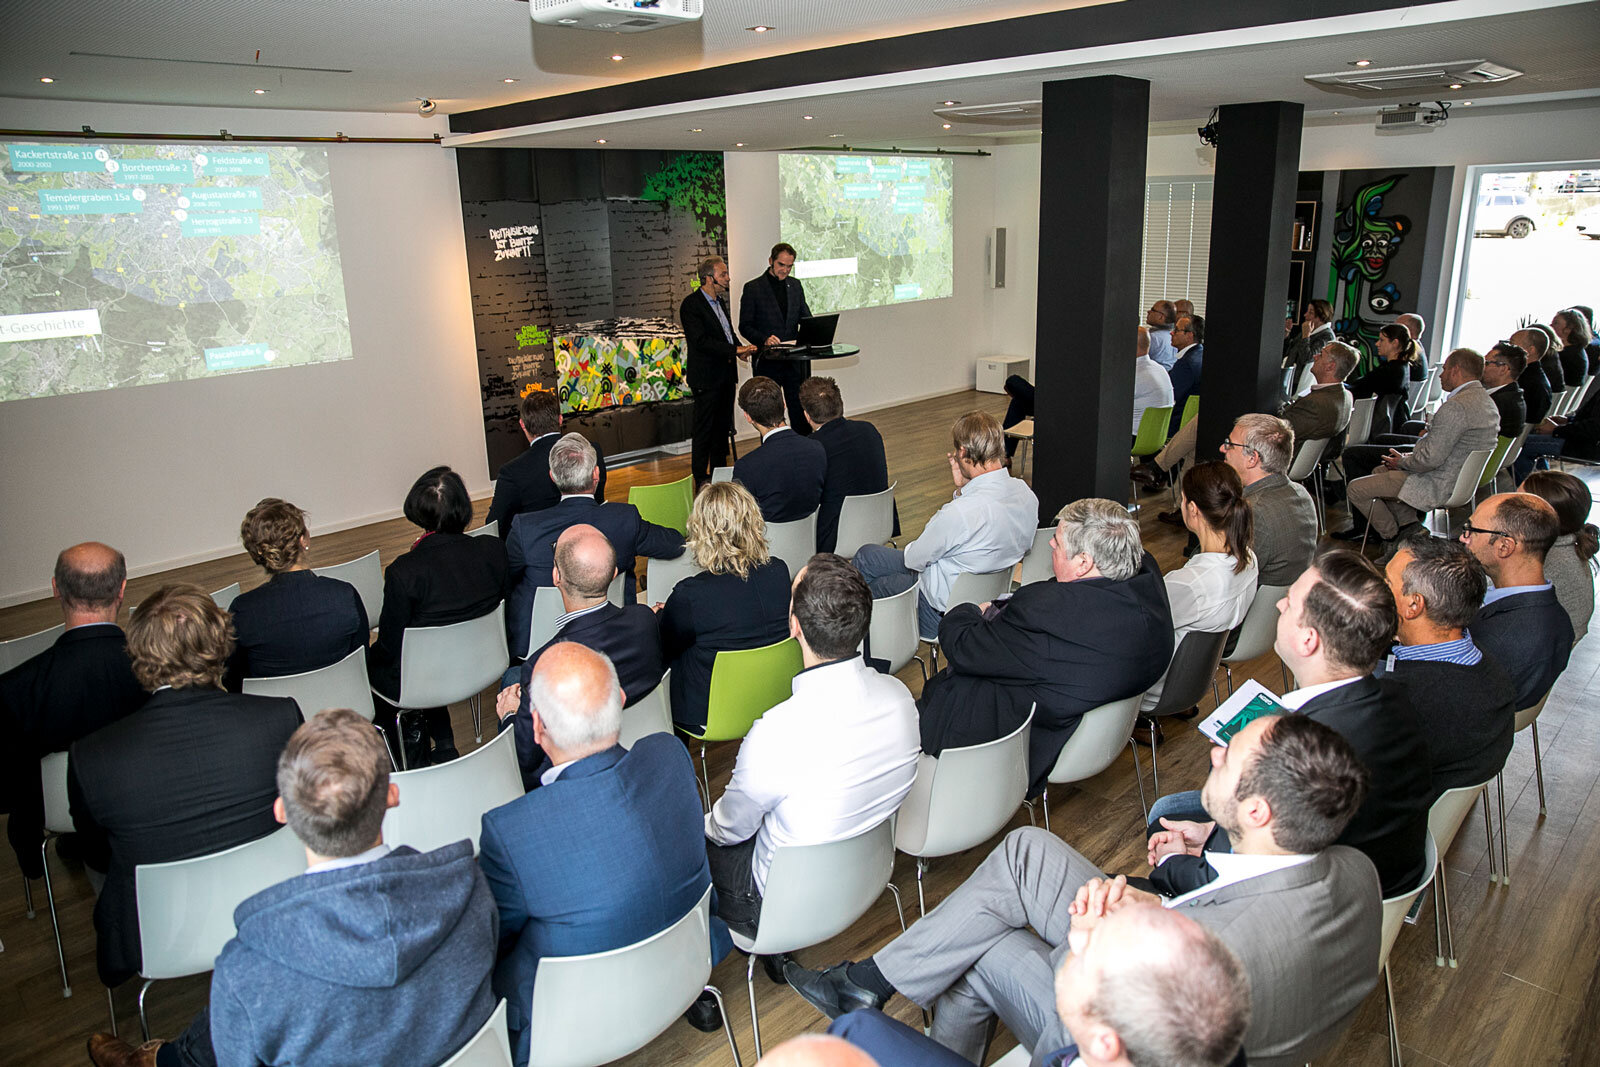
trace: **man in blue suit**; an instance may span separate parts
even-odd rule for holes
[[[665,559],[676,558],[683,553],[684,537],[675,530],[643,520],[634,506],[621,502],[597,502],[593,497],[599,476],[597,455],[593,445],[577,433],[566,434],[550,450],[551,479],[563,495],[555,507],[516,516],[506,548],[513,588],[507,614],[507,633],[511,656],[521,658],[528,650],[532,609],[537,588],[553,585],[554,548],[561,533],[573,525],[588,524],[602,532],[615,550],[617,566],[625,576],[624,601],[632,604],[635,592],[634,568],[636,555]]]
[[[800,391],[806,420],[826,456],[826,470],[817,526],[817,551],[834,552],[837,544],[838,525],[844,499],[848,496],[878,493],[889,487],[885,450],[881,435],[874,425],[863,420],[843,418],[842,397],[834,378],[813,376],[802,383]],[[899,536],[900,530],[896,508],[892,536]],[[854,554],[852,546],[846,554]]]
[[[500,957],[493,976],[494,995],[506,998],[514,1059],[519,1067],[529,1062],[529,1020],[536,972],[541,958],[610,951],[653,936],[688,914],[711,887],[703,841],[703,817],[692,764],[682,744],[668,734],[647,734],[629,751],[618,745],[622,700],[614,669],[604,656],[575,643],[560,643],[545,651],[531,673],[528,686],[534,735],[547,757],[539,789],[483,815],[479,861],[497,903],[500,919]]]
[[[766,523],[787,522],[804,518],[818,510],[822,496],[828,461],[826,450],[819,442],[798,436],[785,422],[784,399],[778,383],[769,378],[756,376],[744,383],[738,394],[738,402],[747,419],[761,435],[761,446],[739,458],[734,464],[732,477],[746,487],[755,498]]]
[[[811,316],[800,281],[790,275],[796,260],[795,249],[786,243],[773,245],[769,258],[769,268],[760,276],[746,283],[742,290],[738,330],[746,341],[760,349],[785,341],[796,341],[800,319]],[[810,360],[771,360],[757,353],[753,367],[754,374],[771,378],[782,387],[792,428],[802,436],[810,432],[805,422],[799,396],[799,386],[810,374]]]
[[[1204,320],[1200,315],[1186,315],[1179,318],[1172,332],[1172,343],[1178,354],[1169,371],[1174,394],[1174,406],[1168,433],[1169,438],[1177,433],[1188,398],[1199,393],[1204,352],[1203,344]]]

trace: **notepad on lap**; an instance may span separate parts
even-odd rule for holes
[[[1252,679],[1242,683],[1228,699],[1198,725],[1199,731],[1216,744],[1223,745],[1252,721],[1266,715],[1288,714],[1291,710],[1280,702],[1277,696],[1259,682]]]

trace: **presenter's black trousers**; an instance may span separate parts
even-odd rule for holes
[[[733,410],[737,378],[731,375],[726,379],[703,387],[691,381],[690,386],[693,396],[693,416],[691,467],[696,489],[709,481],[713,467],[726,465],[729,444],[733,426]]]

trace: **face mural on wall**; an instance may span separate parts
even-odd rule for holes
[[[1384,195],[1396,187],[1405,174],[1393,174],[1360,186],[1338,214],[1332,241],[1332,261],[1328,297],[1335,310],[1334,332],[1363,353],[1358,372],[1364,372],[1376,363],[1376,341],[1381,327],[1395,318],[1404,295],[1394,283],[1385,281],[1391,262],[1412,227],[1410,219],[1402,215],[1382,216]]]

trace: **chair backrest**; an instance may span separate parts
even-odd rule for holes
[[[945,610],[964,604],[981,604],[991,601],[1009,590],[1010,581],[1013,564],[1001,569],[989,572],[963,572],[957,575],[952,584],[950,596]]]
[[[209,972],[221,950],[235,932],[234,911],[240,903],[261,890],[304,872],[307,866],[305,848],[287,827],[281,827],[263,838],[210,855],[159,864],[140,864],[134,869],[142,963],[140,974],[147,979],[168,979]]]
[[[1417,885],[1382,901],[1382,920],[1379,968],[1381,972],[1408,913],[1418,897],[1426,890],[1435,876],[1438,864],[1438,850],[1431,832],[1426,835],[1425,846],[1424,873]]]
[[[1381,432],[1393,432],[1396,428],[1396,416],[1401,410],[1401,403],[1402,397],[1398,394],[1386,394],[1376,398],[1377,402],[1375,406],[1372,423],[1369,429],[1369,441],[1373,430]]]
[[[500,1000],[491,1016],[468,1043],[439,1067],[512,1067],[514,1061],[509,1046],[506,1000]]]
[[[913,787],[899,808],[895,822],[895,845],[900,851],[917,856],[946,856],[980,845],[1011,822],[1027,793],[1030,726],[1036,709],[1035,704],[1022,724],[1005,737],[979,745],[944,749],[937,757],[920,755]]]
[[[1479,485],[1492,454],[1492,449],[1472,450],[1468,453],[1459,472],[1454,489],[1448,500],[1438,507],[1446,510],[1461,507],[1469,503]]]
[[[1016,580],[1020,587],[1036,582],[1047,580],[1054,576],[1051,550],[1049,542],[1055,533],[1057,526],[1051,525],[1037,529],[1032,543],[1020,562]]]
[[[692,909],[666,929],[634,944],[610,951],[577,956],[547,956],[538,961],[529,1021],[529,1067],[589,1067],[612,1062],[646,1045],[673,1024],[700,995],[711,975],[710,914],[710,886]]]
[[[687,536],[687,522],[693,499],[693,479],[691,475],[673,482],[650,485],[632,486],[629,491],[628,502],[634,506],[644,520],[674,529]]]
[[[1169,426],[1173,408],[1169,405],[1164,407],[1149,407],[1143,411],[1138,431],[1131,449],[1131,455],[1137,456],[1151,455],[1160,451],[1166,442],[1166,434]]]
[[[239,582],[234,582],[210,594],[215,603],[226,612],[233,601],[241,591],[241,586]]]
[[[555,636],[558,620],[564,612],[563,600],[559,590],[552,586],[541,586],[536,589],[531,611],[528,643],[526,649],[518,651],[524,659],[544,645]]]
[[[1428,818],[1428,829],[1441,855],[1447,853],[1460,827],[1480,795],[1493,780],[1487,782],[1447,790],[1430,806]]]
[[[1321,459],[1329,443],[1329,438],[1319,438],[1317,439],[1308,439],[1301,443],[1287,476],[1290,481],[1299,482],[1304,481],[1312,475]]]
[[[409,845],[422,853],[467,838],[477,850],[483,813],[525,795],[515,749],[514,730],[508,728],[470,753],[439,765],[391,773],[390,781],[399,787],[399,806],[386,811],[383,822],[383,838],[390,845]]]
[[[1099,706],[1085,713],[1063,747],[1047,780],[1056,784],[1080,781],[1097,775],[1113,762],[1128,743],[1131,729],[1138,715],[1142,693]]]
[[[338,662],[323,668],[298,674],[267,678],[244,678],[241,691],[248,694],[291,697],[298,703],[303,717],[307,719],[325,710],[347,708],[370,720],[374,718],[374,705],[366,665],[366,648],[362,647],[354,650]]]
[[[1503,471],[1511,467],[1519,457],[1533,426],[1525,424],[1501,458],[1496,472]]]
[[[896,481],[879,493],[846,496],[842,502],[838,522],[835,552],[849,560],[862,545],[886,543],[893,534]]]
[[[793,678],[803,666],[799,643],[790,637],[774,644],[753,649],[718,651],[714,659],[707,704],[707,725],[700,739],[708,741],[733,740],[743,738],[752,724],[767,710],[791,696]]]
[[[767,542],[771,555],[783,560],[787,565],[792,580],[816,553],[816,535],[818,512],[814,511],[806,517],[788,522],[765,524]]]
[[[1272,650],[1275,640],[1278,615],[1277,604],[1286,594],[1289,587],[1280,585],[1259,585],[1254,598],[1240,627],[1239,635],[1232,653],[1224,657],[1221,662],[1233,665],[1254,659]]]
[[[873,600],[869,628],[869,644],[873,658],[888,661],[891,673],[897,673],[915,658],[919,644],[918,623],[918,587],[914,584],[900,593]]]
[[[1199,407],[1200,397],[1196,394],[1188,397],[1185,402],[1182,414],[1180,418],[1180,428],[1185,425],[1197,416]]]
[[[713,468],[711,479],[712,483],[728,482],[732,480],[733,466],[720,466]]]
[[[375,629],[381,616],[383,601],[383,576],[378,549],[365,555],[333,566],[312,568],[314,574],[347,582],[356,589],[368,618],[369,625]]]
[[[443,706],[474,696],[499,679],[507,667],[509,659],[504,623],[505,606],[504,602],[478,618],[441,626],[405,628],[401,653],[401,677],[399,697],[394,703],[402,708],[423,708]]]
[[[1364,444],[1370,436],[1377,404],[1376,396],[1353,400],[1351,419],[1347,430],[1346,443],[1351,445]]]
[[[1410,414],[1415,418],[1420,418],[1426,409],[1428,402],[1434,398],[1436,387],[1439,381],[1440,368],[1436,365],[1428,370],[1424,383],[1419,384],[1413,383],[1414,387],[1411,391]]]
[[[1547,690],[1534,705],[1528,708],[1519,710],[1515,715],[1514,726],[1515,731],[1519,732],[1527,728],[1537,720],[1551,693]]]
[[[75,828],[71,814],[68,793],[68,752],[51,752],[41,758],[41,778],[43,797],[44,829],[50,833],[63,834],[74,832]]]
[[[1502,468],[1504,456],[1514,442],[1514,438],[1503,436],[1498,437],[1497,442],[1485,466],[1477,487],[1481,488],[1493,482]]]
[[[64,624],[59,624],[38,632],[0,642],[0,674],[8,671],[52,646],[57,638],[66,630]]]
[[[489,520],[482,526],[466,532],[468,536],[499,537],[499,520]]]
[[[652,733],[673,733],[670,709],[670,690],[671,670],[668,669],[654,689],[623,711],[619,742],[624,748],[631,749],[638,739]]]
[[[665,603],[676,584],[686,578],[701,572],[702,568],[696,563],[691,552],[687,550],[677,559],[665,560],[650,558],[646,562],[646,587],[640,602],[650,605]]]
[[[1186,711],[1189,707],[1197,706],[1210,687],[1229,632],[1223,631],[1213,633],[1190,631],[1179,643],[1168,668],[1162,692],[1156,707],[1146,714],[1152,717]]]
[[[757,937],[747,950],[757,954],[778,954],[816,945],[845,931],[876,902],[888,883],[894,863],[894,843],[890,820],[886,820],[851,838],[819,845],[777,847],[769,869]],[[736,943],[746,947],[737,934]]]
[[[1566,413],[1568,405],[1573,393],[1572,388],[1564,388],[1554,392],[1550,411],[1550,415],[1562,415]]]
[[[1314,374],[1312,362],[1308,360],[1301,368],[1290,395],[1294,397],[1300,396],[1309,390],[1314,383]]]

